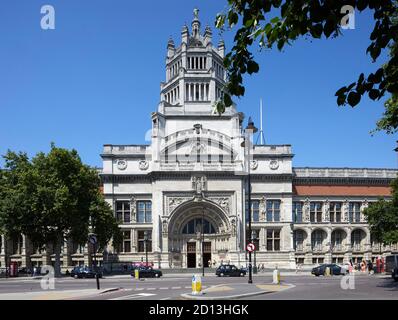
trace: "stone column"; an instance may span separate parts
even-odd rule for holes
[[[327,237],[327,252],[325,256],[326,258],[326,263],[332,263],[332,244],[331,242],[332,228],[328,228]]]

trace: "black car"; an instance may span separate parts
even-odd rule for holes
[[[333,275],[343,275],[347,273],[349,271],[347,271],[336,264],[323,264],[319,266],[313,268],[311,273],[316,276],[325,275],[326,273],[326,268],[329,267],[330,269],[330,274]]]
[[[385,270],[386,274],[391,274],[392,278],[396,281],[398,281],[398,255],[390,255],[386,257],[385,262]]]
[[[139,276],[139,278],[158,278],[162,276],[162,272],[160,270],[154,269],[151,267],[140,266],[140,267],[133,269],[131,275],[134,276],[135,276],[135,270],[138,270]]]
[[[28,268],[27,267],[23,267],[18,269],[18,274],[21,275],[32,275],[32,271]]]
[[[102,274],[101,270],[87,267],[74,267],[70,274],[72,276],[70,277],[79,278],[95,278],[95,277],[98,272],[98,277],[101,278],[102,278]]]
[[[216,270],[216,275],[220,277],[229,276],[234,277],[241,277],[246,275],[246,269],[242,268],[239,268],[234,265],[220,265]]]

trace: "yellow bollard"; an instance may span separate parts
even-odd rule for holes
[[[325,272],[325,276],[330,276],[331,275],[330,268],[331,267],[326,267]]]
[[[192,295],[201,295],[202,293],[202,288],[201,277],[198,275],[193,275],[192,280]]]
[[[139,270],[137,269],[135,269],[135,279],[139,279]]]
[[[278,269],[276,267],[275,270],[273,272],[273,284],[280,284],[280,273]]]

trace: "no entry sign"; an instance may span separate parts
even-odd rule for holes
[[[256,250],[256,248],[254,244],[253,243],[249,243],[247,246],[247,250],[248,252],[252,252]]]

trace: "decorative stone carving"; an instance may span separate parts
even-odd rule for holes
[[[168,201],[168,212],[169,214],[178,206],[182,204],[182,203],[187,201],[191,199],[192,198],[184,197],[170,197]]]
[[[219,198],[213,198],[212,200],[218,204],[226,213],[229,213],[229,198],[223,197]]]
[[[302,207],[304,222],[309,222],[310,220],[310,202],[308,198],[304,201],[303,208]]]
[[[195,192],[197,194],[202,194],[202,192],[206,190],[207,182],[207,180],[205,176],[194,176],[191,178],[192,184],[192,188]]]
[[[130,221],[135,222],[136,222],[136,200],[134,196],[132,198],[131,196],[130,203]]]
[[[265,221],[266,215],[266,198],[267,197],[263,196],[262,197],[260,200],[259,208],[260,214],[260,219],[261,221]]]
[[[251,170],[256,170],[258,167],[258,162],[257,160],[253,160],[250,162],[250,166]]]
[[[140,160],[139,163],[139,169],[144,171],[148,169],[149,165],[149,162],[145,160]]]
[[[231,219],[231,234],[232,236],[236,236],[236,221],[235,219]]]
[[[279,167],[279,161],[275,159],[273,159],[272,161],[271,159],[269,166],[271,170],[277,170]]]
[[[168,233],[168,224],[167,219],[163,219],[162,224],[162,233],[163,237],[167,237]]]
[[[324,204],[324,221],[328,222],[329,220],[330,222],[330,203],[328,199],[327,199]]]
[[[349,203],[347,199],[343,202],[342,209],[343,222],[348,222],[349,220]]]
[[[124,170],[127,168],[127,161],[122,159],[120,159],[116,161],[117,167],[118,169],[123,171]]]
[[[366,208],[368,208],[369,204],[367,199],[366,199],[361,203],[360,212],[360,220],[361,222],[365,222],[366,219],[363,213]]]

